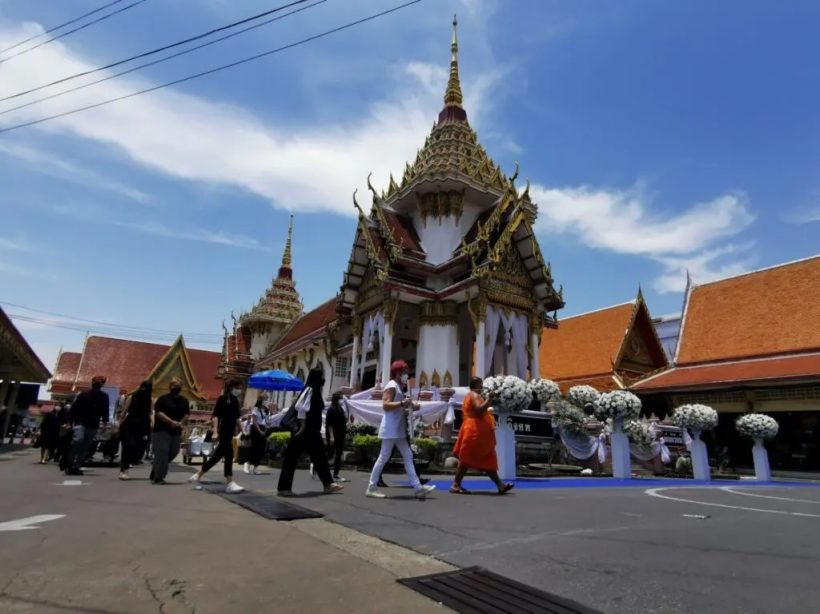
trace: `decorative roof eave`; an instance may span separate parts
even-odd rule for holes
[[[507,186],[501,185],[497,186],[489,185],[460,170],[449,170],[445,172],[436,172],[424,171],[404,182],[394,191],[389,190],[384,196],[383,204],[390,206],[403,202],[407,198],[413,197],[414,193],[425,184],[430,184],[436,187],[442,183],[449,181],[465,185],[478,192],[499,198],[504,194]]]
[[[33,382],[46,383],[52,375],[36,354],[5,312],[0,307],[0,344],[8,348],[25,368],[27,377],[20,377],[19,379]]]
[[[397,243],[383,210],[383,204],[380,198],[370,182],[371,172],[367,178],[367,185],[373,195],[371,211],[371,219],[376,222],[381,236],[387,247],[387,253],[390,262],[395,262],[403,253],[405,247],[402,243]],[[391,186],[394,182],[391,174]]]
[[[644,311],[647,318],[650,324],[652,320],[643,296],[642,291],[639,285],[637,297],[633,302],[633,309],[618,352],[613,362],[613,366],[617,370],[619,367],[626,349],[626,342],[629,331],[635,326],[637,318],[640,312]],[[656,349],[666,364],[661,368],[666,368],[669,363],[661,341],[654,326],[650,326],[653,340],[656,345]]]
[[[323,338],[327,333],[326,325],[322,325],[322,327],[311,332],[285,346],[278,348],[261,358],[254,364],[254,368],[267,363],[290,355],[302,349]]]
[[[182,335],[180,335],[176,340],[168,349],[149,374],[145,379],[154,381],[162,379],[173,365],[173,357],[178,355],[188,384],[190,385],[191,391],[196,400],[204,402],[207,401],[207,397],[202,393],[201,388],[196,378]],[[135,391],[129,391],[130,394]]]

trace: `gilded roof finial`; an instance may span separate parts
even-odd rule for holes
[[[290,217],[288,233],[285,248],[282,259],[282,267],[290,267],[292,263],[292,241],[293,221],[294,217],[292,213]]]
[[[460,85],[458,65],[457,19],[456,15],[454,15],[453,22],[451,49],[450,74],[444,100],[446,106],[455,106],[461,108],[463,99]]]

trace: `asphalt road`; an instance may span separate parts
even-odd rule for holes
[[[395,578],[444,570],[450,567],[405,549],[385,547],[383,543],[321,519],[280,522],[265,519],[219,497],[192,489],[186,481],[191,469],[175,467],[166,486],[153,486],[147,481],[148,467],[133,470],[134,481],[119,482],[116,468],[92,468],[83,478],[67,478],[54,467],[35,464],[35,449],[0,455],[0,612],[50,614],[73,612],[98,613],[143,613],[310,612],[443,612],[446,608],[398,584]],[[18,531],[20,519],[39,517],[33,528]]]
[[[820,588],[820,485],[763,487],[740,481],[693,488],[656,480],[639,487],[520,489],[502,498],[488,492],[460,495],[438,492],[425,501],[415,501],[407,488],[390,488],[391,499],[379,500],[364,498],[365,475],[347,473],[353,480],[344,496],[329,498],[303,497],[298,503],[325,513],[330,520],[460,566],[476,565],[610,613],[761,613],[818,611]],[[256,488],[274,487],[273,476],[250,477]],[[294,489],[316,490],[302,471]],[[399,476],[388,476],[388,482],[398,483]]]

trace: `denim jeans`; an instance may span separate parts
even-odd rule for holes
[[[86,458],[88,451],[97,433],[97,428],[92,428],[81,425],[74,425],[72,429],[72,438],[67,466],[69,471],[79,470]]]

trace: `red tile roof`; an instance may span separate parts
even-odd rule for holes
[[[697,388],[713,388],[730,386],[738,383],[769,382],[820,381],[820,353],[764,358],[678,367],[643,380],[631,387],[638,392],[650,392],[664,390],[670,391]]]
[[[290,328],[276,345],[273,352],[275,354],[287,349],[291,345],[296,344],[300,341],[305,340],[322,331],[326,325],[336,319],[336,298],[334,297],[298,319]]]
[[[613,371],[613,364],[618,356],[629,326],[635,306],[635,300],[627,303],[567,318],[561,320],[557,329],[545,328],[542,332],[541,343],[539,351],[540,376],[557,381],[568,379],[578,380],[592,376],[611,375]]]
[[[96,336],[91,336],[87,338],[80,362],[76,384],[78,389],[88,388],[92,377],[98,373],[107,376],[107,385],[114,386],[126,391],[133,391],[149,375],[157,364],[165,355],[172,346],[129,340]],[[186,348],[195,377],[203,393],[210,401],[221,395],[222,382],[216,378],[221,359],[220,353]],[[67,364],[74,359],[69,357]]]
[[[804,352],[820,349],[820,257],[815,257],[694,287],[690,292],[682,325],[681,339],[676,362],[681,365],[759,356]]]
[[[407,216],[401,215],[384,207],[383,211],[391,231],[396,242],[407,250],[415,251],[424,254],[419,238],[411,219]]]
[[[61,352],[58,358],[53,377],[52,384],[59,382],[72,385],[77,375],[82,353],[74,352]]]

